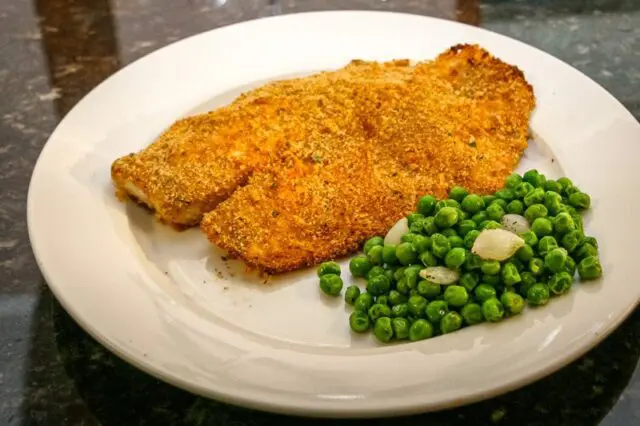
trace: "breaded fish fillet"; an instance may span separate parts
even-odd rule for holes
[[[413,76],[407,61],[383,64],[355,62],[338,71],[321,73],[310,77],[271,83],[241,96],[230,105],[208,113],[179,120],[163,133],[155,142],[140,152],[117,159],[113,164],[111,172],[113,181],[121,198],[129,197],[150,207],[161,221],[181,226],[193,226],[199,223],[203,214],[213,209],[247,181],[250,175],[278,164],[292,149],[297,152],[299,162],[313,161],[316,156],[312,150],[299,150],[307,143],[325,144],[323,149],[340,150],[344,138],[362,137],[364,129],[356,118],[362,93],[386,81],[406,81]]]
[[[204,217],[200,226],[211,242],[267,272],[284,272],[351,253],[368,237],[384,234],[398,219],[412,211],[419,197],[430,193],[442,198],[453,185],[461,185],[474,192],[485,193],[496,191],[515,167],[527,144],[529,118],[535,102],[532,89],[518,69],[502,62],[476,46],[454,46],[435,60],[411,66],[405,60],[384,64],[354,62],[337,74],[325,74],[321,79],[333,80],[329,85],[317,85],[312,78],[289,83],[300,86],[299,97],[317,99],[322,108],[304,105],[295,112],[301,117],[286,144],[261,167],[255,169],[248,182]],[[261,126],[271,126],[268,118],[256,117]]]

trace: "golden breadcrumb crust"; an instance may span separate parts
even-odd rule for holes
[[[402,60],[385,63],[355,61],[339,71],[268,85],[241,98],[232,106],[199,119],[219,124],[207,134],[197,126],[188,136],[173,129],[178,140],[156,149],[151,168],[166,168],[169,181],[187,185],[184,197],[211,211],[204,216],[200,226],[211,242],[266,272],[275,273],[312,265],[353,252],[369,237],[384,234],[399,218],[411,212],[420,196],[428,194],[444,197],[452,186],[459,185],[480,194],[496,191],[515,167],[527,144],[529,118],[535,103],[533,91],[520,70],[495,58],[478,46],[460,45],[447,50],[435,60],[412,65]],[[184,177],[182,168],[172,169],[166,151],[181,152],[174,146],[180,146],[202,174]],[[221,167],[227,159],[218,158],[241,142],[245,143],[244,158],[233,167]],[[166,180],[150,186],[163,200],[174,199],[182,187],[171,183],[167,189]],[[203,146],[197,155],[190,154],[186,139],[198,134]],[[229,138],[218,144],[219,135],[242,127],[242,140]],[[159,210],[164,219],[173,221],[162,212],[180,209]],[[143,185],[151,180],[146,177],[139,182]],[[141,169],[148,160],[139,159]]]

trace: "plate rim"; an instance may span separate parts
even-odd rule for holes
[[[388,408],[369,409],[354,411],[347,406],[332,405],[332,408],[309,407],[283,404],[268,400],[259,401],[239,394],[231,394],[175,377],[156,365],[132,354],[102,333],[89,322],[85,321],[65,299],[60,287],[54,284],[56,279],[41,261],[43,248],[39,243],[38,237],[34,232],[35,211],[34,206],[34,184],[37,180],[43,154],[52,146],[49,142],[55,137],[58,130],[83,104],[84,99],[132,65],[169,49],[178,49],[182,43],[226,28],[252,25],[258,21],[275,21],[296,19],[309,16],[328,15],[392,15],[423,19],[427,21],[445,22],[449,25],[468,27],[480,32],[485,32],[536,51],[559,62],[587,79],[602,92],[619,104],[631,118],[635,119],[626,106],[591,78],[564,61],[531,45],[493,31],[463,23],[429,16],[399,12],[352,10],[318,11],[286,14],[243,21],[201,32],[171,43],[133,61],[108,77],[90,91],[63,117],[45,143],[34,166],[29,185],[27,200],[27,220],[29,240],[38,266],[49,288],[57,300],[74,321],[94,339],[114,354],[137,368],[154,377],[184,390],[206,397],[233,404],[269,412],[322,417],[387,417],[402,414],[412,414],[439,410],[467,404],[494,397],[524,386],[551,374],[578,358],[599,344],[619,326],[636,308],[640,301],[640,296],[613,320],[608,322],[592,337],[574,345],[572,351],[547,363],[544,367],[501,386],[494,387],[489,391],[479,392],[438,404],[425,410],[425,406],[408,405],[396,408],[392,414]]]

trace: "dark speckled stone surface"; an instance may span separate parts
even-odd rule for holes
[[[86,335],[61,309],[48,291],[31,254],[25,221],[25,203],[30,174],[41,148],[61,117],[83,96],[112,73],[141,56],[186,36],[232,23],[275,14],[332,9],[368,9],[401,11],[442,17],[481,26],[521,40],[554,54],[589,75],[612,93],[639,119],[640,115],[640,0],[526,0],[520,1],[432,0],[110,0],[0,0],[0,217],[0,425],[203,425],[350,424],[359,422],[309,420],[258,413],[198,398],[154,379],[125,364]],[[630,426],[640,424],[640,313],[638,309],[622,326],[590,353],[546,379],[502,397],[447,412],[391,420],[362,422],[368,424],[411,425],[481,425],[485,424]]]

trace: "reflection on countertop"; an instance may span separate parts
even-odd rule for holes
[[[561,58],[600,83],[640,119],[640,1],[627,0],[251,0],[0,0],[0,162],[0,330],[0,425],[57,425],[212,424],[239,425],[302,424],[302,420],[258,413],[198,398],[150,377],[125,364],[87,336],[60,308],[45,286],[30,250],[25,221],[26,192],[33,166],[44,143],[62,117],[90,90],[125,65],[166,45],[199,32],[250,19],[297,12],[343,9],[381,10],[423,14],[477,25],[521,40]],[[590,353],[550,377],[502,397],[447,412],[385,421],[391,424],[469,425],[502,423],[528,425],[628,425],[640,423],[640,374],[636,368],[640,354],[640,311],[636,311],[617,331]],[[304,420],[304,424],[327,423]]]

